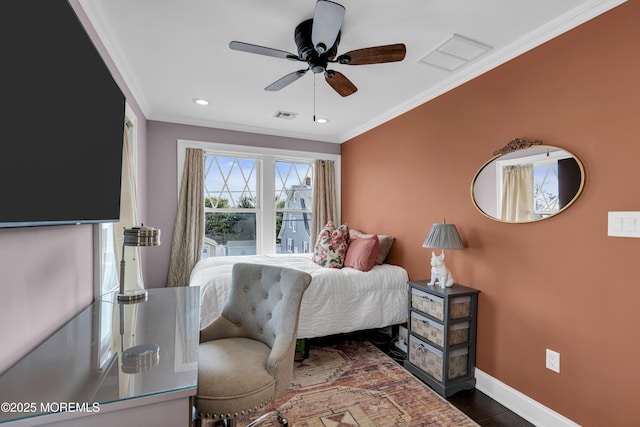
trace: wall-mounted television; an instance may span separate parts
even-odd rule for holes
[[[125,98],[73,9],[66,0],[21,0],[2,3],[0,17],[0,50],[3,64],[0,68],[0,102],[2,106],[0,136],[0,227],[11,227],[119,221]]]

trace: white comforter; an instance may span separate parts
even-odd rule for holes
[[[279,254],[277,255],[263,255],[207,258],[198,262],[191,273],[190,286],[201,286],[201,304],[200,323],[201,327],[211,322],[221,311],[227,299],[230,285],[232,265],[237,262],[252,262],[293,268],[308,272],[313,278],[303,297],[300,313],[298,338],[313,338],[404,323],[407,319],[408,305],[408,274],[402,267],[388,264],[376,265],[370,272],[362,272],[348,267],[340,269],[324,268],[311,261],[311,254]]]

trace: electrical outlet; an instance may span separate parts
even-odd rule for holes
[[[560,371],[560,354],[557,352],[553,351],[549,349],[546,349],[546,368],[556,372],[559,373]]]

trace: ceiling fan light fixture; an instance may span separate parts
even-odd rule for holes
[[[345,12],[344,6],[329,0],[317,0],[313,18],[304,20],[295,27],[294,39],[298,52],[298,56],[285,51],[238,41],[230,41],[229,49],[250,53],[296,61],[305,62],[309,65],[306,69],[291,72],[265,87],[266,91],[273,92],[281,90],[297,80],[310,70],[314,75],[323,73],[326,81],[340,96],[345,97],[354,94],[358,89],[345,75],[337,71],[327,69],[328,64],[337,63],[341,65],[357,65],[380,64],[405,60],[406,46],[400,43],[362,48],[350,51],[336,58],[341,37],[341,28]]]
[[[316,2],[313,20],[314,24],[312,27],[311,38],[313,46],[320,55],[324,54],[329,48],[335,44],[343,22],[345,11],[344,6],[334,2],[326,0],[321,0]]]
[[[319,117],[315,119],[315,122],[321,124],[325,124],[329,122],[330,120],[327,118]]]

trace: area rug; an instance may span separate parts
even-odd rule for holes
[[[292,427],[367,427],[371,426],[390,427],[429,426],[478,426],[473,421],[366,340],[358,339],[332,345],[317,347],[312,345],[307,359],[296,362],[292,384],[283,396],[262,411],[279,409]],[[238,419],[238,426],[245,425],[257,417],[260,413]],[[264,425],[273,426],[278,425],[275,421]]]

